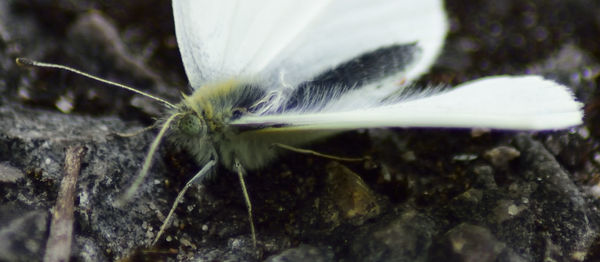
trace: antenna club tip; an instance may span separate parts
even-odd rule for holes
[[[16,58],[15,61],[17,65],[25,67],[28,66],[34,66],[35,62],[33,60],[26,58]]]

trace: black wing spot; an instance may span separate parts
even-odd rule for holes
[[[324,104],[333,96],[338,96],[354,89],[359,88],[368,83],[394,74],[403,70],[417,58],[420,50],[415,42],[410,44],[401,44],[383,47],[368,53],[363,54],[357,57],[319,75],[312,80],[302,83],[294,92],[285,107],[286,111],[295,109],[301,107],[313,107],[319,104]]]

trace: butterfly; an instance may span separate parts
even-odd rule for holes
[[[165,103],[167,114],[157,122],[162,127],[151,145],[140,173],[124,195],[123,199],[130,199],[149,171],[156,150],[163,138],[188,152],[202,168],[186,185],[174,202],[179,202],[188,186],[213,172],[218,164],[237,173],[246,202],[254,245],[256,241],[250,198],[243,178],[247,171],[263,168],[276,159],[279,152],[272,147],[278,145],[293,150],[348,130],[391,127],[427,127],[482,128],[513,130],[543,130],[562,129],[581,124],[583,115],[581,103],[577,102],[567,87],[539,76],[492,76],[468,82],[444,91],[403,92],[432,66],[443,46],[448,24],[442,0],[411,1],[405,0],[310,0],[302,1],[280,0],[240,1],[172,0],[177,41],[186,73],[193,91],[175,104],[128,87],[122,87]],[[47,64],[21,59],[20,63],[51,67]],[[171,210],[155,241],[164,230],[175,206]]]

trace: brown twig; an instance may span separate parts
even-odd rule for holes
[[[70,146],[67,150],[65,158],[64,175],[61,183],[56,205],[52,213],[52,219],[50,229],[50,234],[47,243],[43,262],[65,262],[69,260],[72,238],[74,215],[74,203],[77,179],[80,171],[81,164],[81,160],[85,154],[86,148],[82,146]]]

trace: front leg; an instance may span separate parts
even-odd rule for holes
[[[216,164],[216,160],[211,160],[193,177],[189,180],[181,191],[176,198],[166,218],[160,228],[160,229],[152,243],[152,246],[154,246],[160,238],[162,234],[166,228],[170,223],[170,221],[178,204],[182,200],[185,193],[194,183],[198,181],[202,181],[209,172]]]

